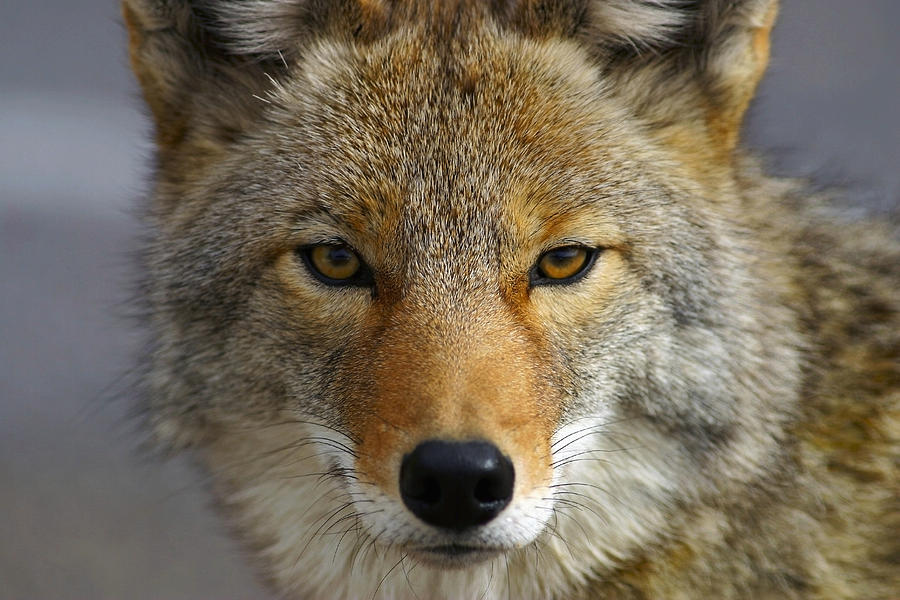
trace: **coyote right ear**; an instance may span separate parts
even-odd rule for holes
[[[737,142],[743,116],[768,62],[770,33],[777,13],[778,0],[495,0],[501,14],[529,32],[576,37],[596,58],[610,87],[627,100],[628,104],[652,122],[656,131],[664,130],[688,151],[709,146],[714,146],[713,156],[728,157]]]
[[[623,96],[629,96],[632,105],[660,127],[669,124],[674,138],[691,149],[709,143],[715,146],[720,155],[727,155],[736,145],[744,114],[767,65],[769,55],[770,35],[778,9],[778,0],[589,0],[586,22],[582,34],[596,49],[606,67],[606,75]]]

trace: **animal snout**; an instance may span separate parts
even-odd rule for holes
[[[430,440],[422,443],[403,458],[400,473],[400,491],[404,503],[418,518],[431,525],[458,531],[487,523],[498,515],[512,500],[515,478],[514,465],[494,444],[482,441],[455,442]]]

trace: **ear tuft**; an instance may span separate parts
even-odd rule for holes
[[[310,13],[309,2],[302,0],[201,0],[196,3],[196,12],[203,17],[206,27],[215,33],[217,40],[229,53],[272,57],[285,54],[291,54],[305,36],[311,18],[315,16]]]
[[[638,54],[648,50],[657,53],[669,51],[675,52],[687,50],[696,51],[706,48],[737,30],[764,27],[775,0],[589,0],[584,35],[595,43],[608,48],[623,46]]]
[[[685,10],[686,0],[595,0],[588,5],[584,35],[605,45],[625,45],[637,52],[674,44],[689,21],[689,13]]]

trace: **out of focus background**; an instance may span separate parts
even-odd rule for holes
[[[115,0],[11,0],[0,5],[0,599],[265,598],[235,544],[228,539],[194,473],[181,461],[150,461],[136,450],[139,438],[127,416],[133,400],[119,382],[132,365],[139,337],[127,317],[130,283],[129,253],[136,247],[137,226],[131,214],[146,185],[150,152],[148,124],[127,66],[125,35]],[[769,72],[747,126],[750,145],[770,152],[780,173],[822,177],[852,189],[846,205],[879,215],[897,206],[900,195],[900,2],[895,0],[784,0]]]

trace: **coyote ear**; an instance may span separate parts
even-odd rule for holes
[[[311,6],[321,4],[315,0],[123,0],[123,17],[129,33],[131,62],[155,121],[158,145],[163,149],[176,146],[192,128],[200,126],[217,129],[214,133],[228,135],[259,111],[262,103],[258,99],[278,76],[286,70],[289,61],[309,38],[309,30],[317,28],[335,9],[324,10]],[[331,2],[330,7],[340,6],[340,2]]]
[[[768,63],[770,35],[777,11],[778,0],[589,0],[579,32],[597,51],[617,89],[626,93],[630,103],[661,127],[673,125],[673,136],[685,140],[685,126],[691,139],[697,133],[728,152],[736,145],[744,114]]]

